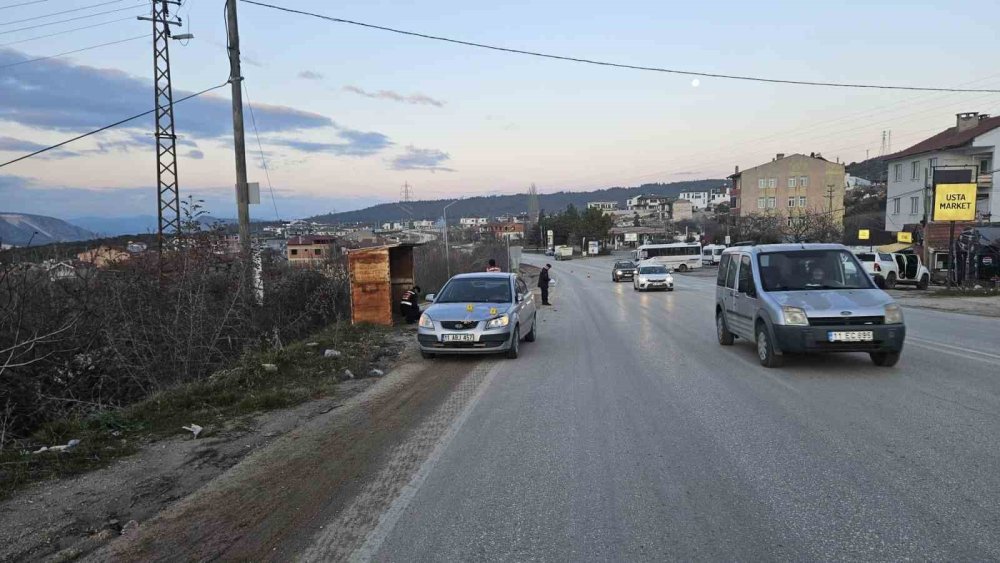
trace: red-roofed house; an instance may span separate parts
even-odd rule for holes
[[[997,165],[996,151],[1000,143],[1000,118],[974,112],[957,113],[956,125],[945,130],[906,149],[888,156],[887,208],[885,230],[890,231],[911,230],[924,219],[929,206],[934,169],[966,167],[971,167],[979,187],[977,198],[977,222],[1000,222],[1000,197],[992,181],[992,174]]]

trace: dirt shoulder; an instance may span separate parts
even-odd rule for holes
[[[331,519],[366,483],[388,453],[476,367],[478,359],[423,362],[414,348],[411,329],[404,329],[394,338],[403,350],[385,376],[340,381],[333,392],[294,407],[241,418],[215,427],[198,439],[180,435],[145,444],[136,454],[117,460],[106,467],[75,477],[41,482],[17,492],[0,505],[0,560],[70,560],[88,556],[97,559],[261,559],[264,553],[281,553],[288,547],[308,540],[303,535],[310,521]]]
[[[475,359],[435,362],[423,362],[412,345],[404,352],[398,368],[363,391],[328,412],[318,414],[265,447],[259,447],[238,464],[189,495],[90,556],[94,560],[233,560],[288,559],[309,544],[316,529],[333,520],[372,480],[391,452],[408,438],[410,431],[438,408],[479,362]],[[374,524],[379,512],[364,515]],[[361,526],[357,534],[362,540],[365,526]],[[255,449],[249,440],[246,449]]]

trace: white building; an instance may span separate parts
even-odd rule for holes
[[[656,195],[640,195],[627,199],[627,209],[631,211],[657,211],[661,210],[663,206],[669,204],[669,198]]]
[[[888,156],[887,206],[885,227],[886,231],[900,231],[907,225],[920,224],[929,203],[934,170],[956,170],[965,167],[973,170],[973,180],[978,183],[978,190],[976,210],[978,220],[988,222],[1000,222],[1000,196],[992,183],[992,173],[997,165],[996,150],[1000,142],[1000,118],[971,112],[957,114],[956,125],[947,129],[904,150]]]
[[[488,218],[484,217],[462,217],[460,220],[460,225],[464,227],[479,226],[488,224]]]
[[[853,176],[849,174],[845,174],[845,190],[851,190],[858,187],[866,188],[872,186],[874,183],[864,178]]]
[[[418,220],[413,222],[413,227],[417,229],[432,228],[435,226],[435,222],[431,220]]]
[[[679,194],[679,199],[691,201],[692,206],[692,211],[698,211],[707,207],[710,202],[710,192],[706,191],[699,191],[695,192],[683,192]]]
[[[614,201],[597,201],[593,202],[587,202],[587,209],[598,209],[606,213],[616,211],[618,207],[618,202]]]

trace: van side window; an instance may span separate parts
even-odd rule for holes
[[[753,279],[751,269],[751,263],[749,255],[742,255],[740,263],[738,288],[738,292],[750,295],[754,295],[753,286]]]
[[[717,286],[724,287],[725,285],[728,268],[730,261],[731,255],[723,255],[721,259],[719,269],[717,275]]]
[[[727,271],[726,283],[726,287],[730,289],[735,289],[736,285],[736,277],[738,262],[734,257],[738,255],[729,255],[730,258]]]

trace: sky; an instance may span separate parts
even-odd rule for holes
[[[254,114],[246,116],[249,180],[261,182],[263,202],[251,210],[255,219],[294,218],[397,200],[405,181],[417,199],[443,199],[474,195],[523,192],[534,182],[541,193],[720,177],[770,160],[777,153],[818,153],[848,162],[879,154],[883,130],[892,130],[892,150],[899,150],[952,125],[960,110],[1000,114],[1000,94],[856,90],[759,83],[626,70],[482,50],[310,18],[241,2],[238,6],[246,92]],[[276,4],[336,17],[499,46],[647,66],[786,79],[913,86],[1000,88],[1000,73],[985,63],[984,54],[1000,52],[991,1],[944,2],[577,2],[359,1],[271,0]],[[129,18],[150,9],[141,0],[47,0],[27,6],[0,8],[0,163],[153,107],[150,23]],[[0,169],[0,209],[64,217],[150,215],[156,212],[153,122],[148,117]],[[235,176],[229,87],[175,105],[181,195],[202,198],[214,216],[235,216]],[[193,40],[170,44],[174,99],[225,82],[228,72],[223,6],[221,0],[185,0],[178,13],[185,24],[173,32],[195,34]],[[148,37],[37,62],[22,61],[143,35]],[[121,19],[106,25],[64,33],[69,29]],[[87,16],[55,26],[52,21]]]

